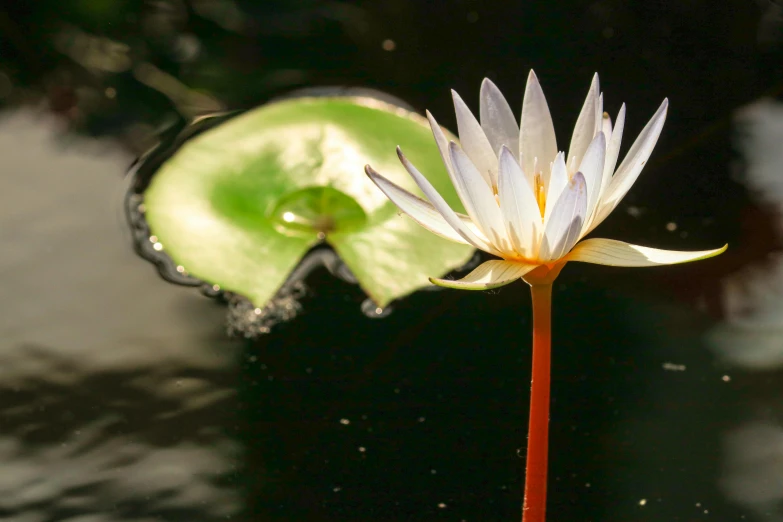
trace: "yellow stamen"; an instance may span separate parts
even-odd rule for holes
[[[546,201],[546,195],[544,183],[540,172],[534,176],[535,189],[534,192],[539,208],[542,219],[545,215]]]

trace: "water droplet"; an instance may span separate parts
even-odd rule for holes
[[[677,229],[677,224],[674,222],[670,222],[666,224],[666,230],[670,232],[676,231]]]
[[[384,318],[388,316],[392,313],[392,309],[389,305],[385,308],[378,307],[372,300],[368,298],[362,303],[361,308],[362,312],[368,317],[373,318]]]
[[[345,232],[360,229],[365,225],[367,219],[366,214],[362,208],[354,199],[342,192],[331,187],[309,187],[292,192],[279,199],[272,209],[269,217],[277,230],[284,234],[311,237],[314,233],[319,237],[334,232]]]
[[[731,381],[731,377],[727,375],[725,375],[722,377],[722,381],[725,382],[729,382]]]

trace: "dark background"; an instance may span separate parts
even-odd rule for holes
[[[147,1],[69,0],[12,3],[0,10],[0,100],[6,110],[32,105],[57,114],[63,135],[109,139],[136,155],[155,143],[160,132],[215,110],[249,108],[299,87],[344,85],[376,88],[433,113],[444,126],[456,128],[448,89],[455,88],[475,109],[482,77],[494,79],[513,107],[520,107],[528,70],[534,67],[547,95],[561,145],[566,143],[594,72],[600,73],[607,111],[614,117],[622,102],[629,104],[623,154],[665,96],[670,100],[669,116],[650,163],[622,205],[597,234],[661,248],[699,250],[730,243],[729,251],[716,259],[683,266],[638,270],[569,265],[558,280],[554,300],[554,350],[549,519],[562,521],[749,520],[756,516],[728,500],[720,485],[723,433],[745,417],[756,376],[727,371],[706,348],[701,335],[724,316],[720,278],[766,258],[778,245],[772,210],[754,203],[743,184],[742,162],[733,147],[732,118],[736,110],[765,96],[780,98],[783,91],[783,9],[772,1],[649,1],[539,2],[386,0],[373,2],[180,0]],[[371,320],[361,312],[361,290],[320,270],[308,277],[302,313],[258,340],[245,342],[227,385],[238,392],[230,399],[167,428],[154,443],[165,446],[202,423],[214,423],[244,449],[233,471],[219,479],[240,494],[243,507],[231,519],[283,521],[312,520],[515,520],[519,517],[530,369],[530,309],[526,286],[520,283],[489,292],[422,291],[395,304],[389,317]],[[159,509],[141,503],[117,511],[118,520],[214,520],[200,512]],[[129,419],[119,431],[142,432],[160,420],[149,412]],[[155,395],[129,398],[135,411],[155,410]],[[83,385],[99,396],[114,393],[111,384],[98,379]],[[43,520],[66,520],[66,515],[42,505]],[[665,370],[668,362],[686,366],[686,371]],[[33,417],[16,421],[18,434]],[[45,393],[32,384],[30,396]]]

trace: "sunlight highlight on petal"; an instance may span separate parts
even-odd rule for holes
[[[502,216],[512,243],[519,254],[528,257],[533,257],[536,252],[543,226],[538,204],[521,168],[509,149],[504,146],[501,150],[499,161],[499,197]]]
[[[430,278],[431,282],[436,285],[451,288],[467,290],[485,290],[495,288],[506,285],[518,280],[526,274],[536,268],[536,265],[499,260],[491,260],[483,263],[462,279],[458,280],[451,280],[434,278]]]
[[[492,147],[494,153],[499,156],[501,147],[506,145],[518,160],[519,127],[513,112],[502,93],[491,80],[485,78],[481,85],[480,98],[480,119],[481,125]]]
[[[644,267],[677,264],[706,259],[722,253],[726,250],[728,245],[718,249],[699,251],[679,251],[663,250],[635,245],[612,239],[595,238],[586,240],[580,243],[566,256],[565,260],[621,267]]]
[[[587,190],[584,176],[578,171],[555,204],[550,220],[547,222],[538,258],[542,261],[556,260],[565,255],[578,240],[584,221],[587,203]]]
[[[364,169],[370,178],[399,209],[425,228],[438,235],[452,241],[469,244],[445,219],[435,208],[432,204],[408,192],[379,174],[368,165]]]
[[[457,119],[458,130],[461,146],[489,187],[497,188],[497,156],[478,121],[456,91],[452,91],[453,100]]]
[[[524,96],[521,120],[520,138],[519,147],[523,170],[530,179],[536,174],[534,163],[537,157],[539,169],[542,173],[545,184],[549,181],[549,163],[553,161],[558,152],[556,143],[555,132],[550,112],[543,91],[535,74],[531,69]]]
[[[598,74],[596,73],[593,77],[588,93],[574,128],[567,156],[567,164],[570,172],[576,171],[588,147],[594,138],[596,126],[595,116],[598,109],[598,101],[600,88]]]

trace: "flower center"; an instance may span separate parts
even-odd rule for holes
[[[535,174],[534,181],[535,186],[534,188],[534,192],[541,216],[543,220],[545,214],[546,202],[546,193],[543,179],[540,172],[539,174]]]

